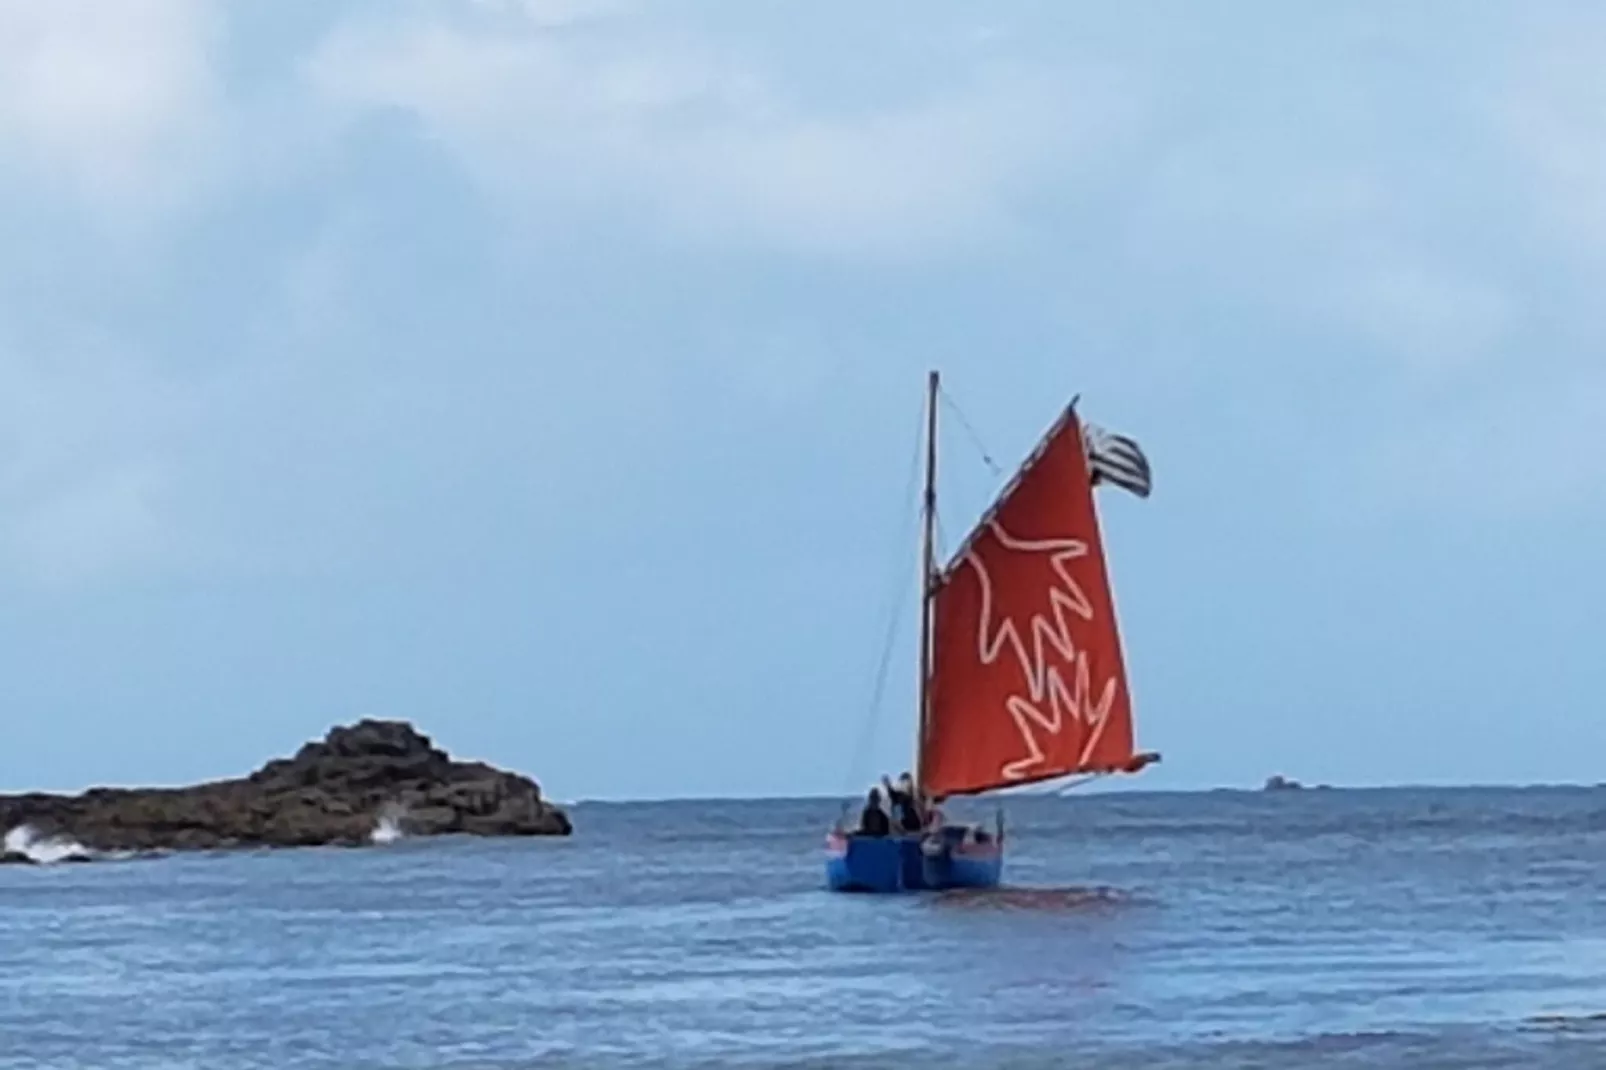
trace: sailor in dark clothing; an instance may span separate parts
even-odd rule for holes
[[[880,787],[872,787],[860,816],[859,827],[856,834],[873,837],[885,837],[890,833],[891,827],[890,820],[882,796]]]
[[[883,777],[883,785],[890,800],[894,825],[900,833],[910,834],[922,832],[925,824],[925,817],[910,773],[903,772],[895,785]]]

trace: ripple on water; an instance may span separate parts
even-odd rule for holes
[[[1588,793],[1336,793],[1289,799],[1254,795],[1108,796],[1012,802],[1009,886],[986,892],[917,897],[832,896],[821,890],[820,834],[836,807],[816,802],[578,808],[572,841],[398,841],[382,849],[215,854],[109,866],[0,868],[0,1067],[236,1068],[629,1066],[1010,1067],[1112,1066],[1123,1070],[1263,1067],[1601,1070],[1606,1023],[1606,901],[1579,891],[1606,885],[1606,835]]]

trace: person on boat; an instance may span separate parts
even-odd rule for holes
[[[925,826],[925,816],[911,776],[908,772],[903,772],[895,785],[883,776],[883,786],[891,803],[894,826],[902,833],[920,833]]]
[[[862,809],[856,834],[871,837],[885,837],[891,832],[891,822],[882,795],[881,786],[873,786],[870,790],[865,805]]]
[[[922,807],[924,822],[924,828],[934,832],[939,831],[944,827],[945,817],[941,808],[942,797],[925,800]]]

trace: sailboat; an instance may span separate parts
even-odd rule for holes
[[[1081,421],[1074,397],[944,566],[934,564],[939,373],[928,379],[921,565],[922,587],[915,783],[924,797],[939,802],[1049,782],[1139,772],[1161,756],[1136,750],[1132,706],[1094,495],[1095,486],[1109,484],[1147,498],[1151,488],[1150,465],[1136,441]],[[917,834],[872,835],[835,826],[826,837],[826,885],[834,891],[889,892],[997,887],[1002,877],[1006,838],[1001,808],[992,829],[938,821]]]

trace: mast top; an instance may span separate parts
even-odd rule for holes
[[[933,368],[928,376],[925,483],[923,507],[921,574],[921,625],[919,655],[918,707],[918,730],[915,745],[915,779],[917,784],[923,785],[925,758],[929,746],[932,612],[932,594],[934,587],[934,539],[936,488],[937,409],[940,374]]]

